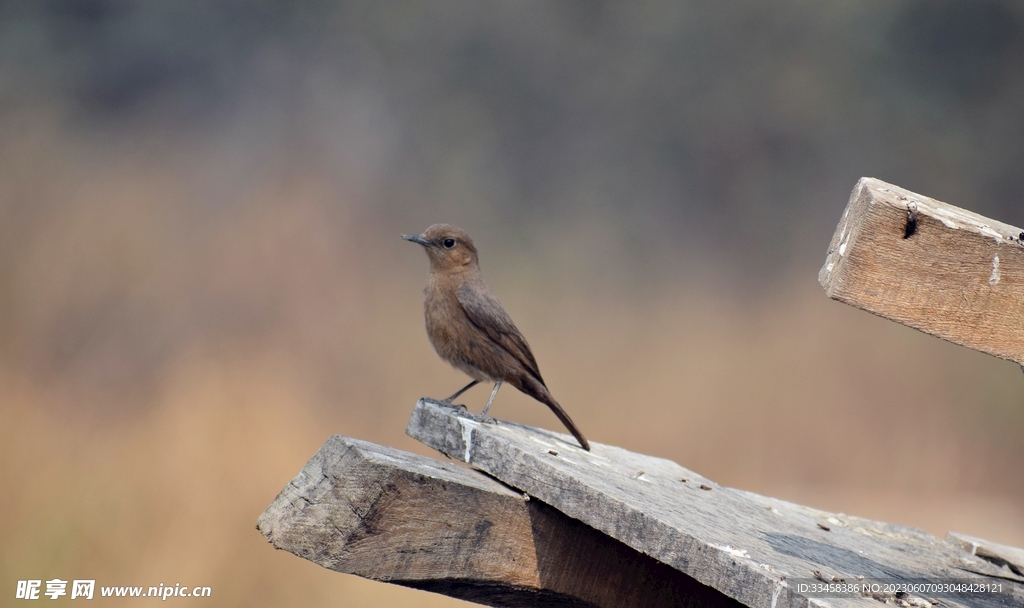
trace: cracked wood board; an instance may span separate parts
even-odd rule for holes
[[[963,551],[959,545],[941,540],[921,530],[823,511],[719,485],[671,461],[595,443],[590,453],[578,448],[570,436],[502,421],[483,421],[463,410],[420,400],[413,413],[406,433],[438,451],[467,463],[636,549],[747,605],[768,608],[815,605],[836,607],[879,606],[876,599],[861,597],[814,599],[799,594],[790,582],[819,575],[827,581],[835,577],[851,581],[860,575],[872,579],[971,579],[980,582],[1003,582],[1011,595],[962,599],[942,597],[943,606],[1016,606],[1024,604],[1024,577]]]
[[[488,476],[468,468],[337,435],[328,440],[258,519],[257,527],[277,549],[283,549],[329,569],[495,606],[633,606],[655,608],[683,605],[717,608],[737,608],[739,604],[676,570],[630,548],[536,500],[530,500]]]
[[[859,179],[830,244],[826,260],[818,279],[829,297],[961,345],[1024,365],[1024,230],[871,178]]]

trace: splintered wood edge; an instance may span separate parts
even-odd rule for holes
[[[946,540],[958,546],[968,553],[982,558],[998,566],[1005,566],[1016,574],[1024,576],[1024,549],[1001,544],[962,534],[951,532],[946,535]]]
[[[654,607],[677,605],[680,598],[689,598],[700,605],[736,608],[739,604],[688,576],[630,548],[536,500],[515,491],[481,473],[456,465],[345,437],[331,436],[259,518],[257,528],[275,546],[329,569],[494,606],[607,606],[640,605]]]
[[[1024,230],[872,178],[859,179],[831,241],[819,280],[829,297],[946,340],[1024,365]]]

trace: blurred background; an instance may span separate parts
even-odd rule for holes
[[[1024,546],[1024,379],[1019,366],[955,346],[827,299],[816,280],[830,239],[857,178],[869,175],[1015,225],[1024,223],[1024,7],[1010,0],[725,3],[650,1],[425,2],[12,0],[0,2],[0,516],[7,523],[0,549],[0,592],[9,598],[18,579],[95,578],[100,585],[211,585],[214,605],[456,606],[461,602],[336,574],[272,548],[254,528],[255,519],[330,434],[338,433],[429,455],[403,431],[417,397],[445,397],[467,381],[437,358],[425,337],[421,306],[427,261],[421,249],[398,238],[440,221],[461,225],[477,240],[485,276],[533,347],[549,386],[590,439],[674,460],[718,482],[824,509]],[[562,430],[547,408],[507,388],[491,412],[501,418]],[[479,412],[489,392],[477,387],[463,401]]]

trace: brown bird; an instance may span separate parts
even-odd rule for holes
[[[427,333],[431,343],[441,358],[474,380],[441,403],[447,404],[467,390],[482,381],[495,382],[494,388],[483,411],[486,415],[502,383],[507,382],[522,392],[547,405],[586,450],[590,450],[590,445],[566,412],[550,394],[541,376],[535,359],[526,341],[498,300],[485,284],[479,268],[478,253],[472,239],[460,228],[444,224],[435,224],[419,235],[402,235],[404,239],[420,244],[425,248],[430,262],[430,269],[425,290],[425,316]]]

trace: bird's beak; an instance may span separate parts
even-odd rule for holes
[[[403,239],[419,244],[423,246],[428,246],[430,243],[420,235],[412,234],[410,235],[402,235]]]

